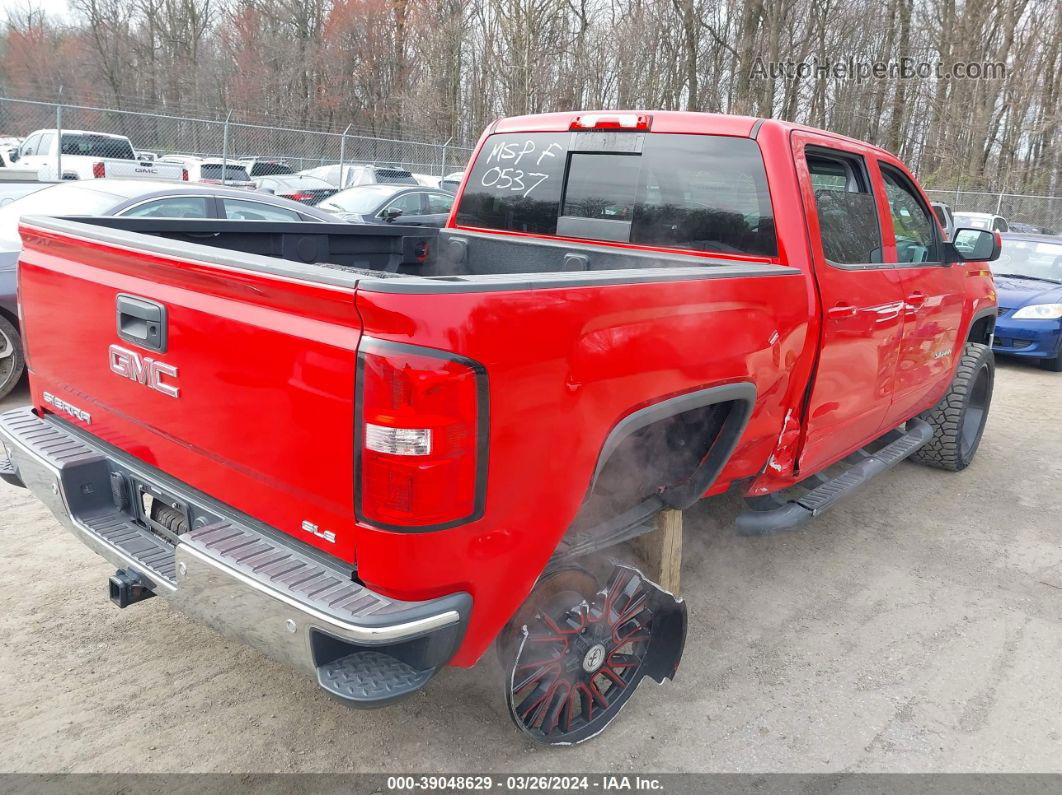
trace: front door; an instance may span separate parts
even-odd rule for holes
[[[886,256],[903,274],[905,323],[898,361],[895,394],[886,424],[894,426],[935,404],[951,381],[956,356],[961,355],[957,331],[962,327],[965,269],[960,265],[946,265],[940,232],[929,207],[911,179],[898,166],[885,162],[879,162],[883,190],[891,228],[886,231]]]
[[[794,148],[809,229],[813,263],[823,313],[819,360],[808,404],[805,441],[799,460],[801,472],[814,473],[878,436],[890,410],[904,321],[904,286],[902,270],[884,264],[883,221],[872,187],[877,174],[870,150],[825,136],[794,131]]]

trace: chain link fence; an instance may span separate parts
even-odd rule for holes
[[[0,137],[24,137],[38,129],[58,128],[119,134],[128,137],[137,152],[149,152],[159,156],[174,155],[237,159],[254,157],[285,160],[297,171],[323,165],[360,163],[402,167],[414,173],[441,176],[464,169],[472,148],[451,142],[434,142],[384,137],[353,130],[352,126],[342,130],[312,130],[289,126],[274,126],[243,121],[230,112],[225,118],[211,119],[0,97]]]
[[[938,201],[948,204],[954,212],[978,212],[1000,215],[1011,223],[1021,223],[1049,230],[1053,234],[1062,233],[1062,197],[1039,195],[1000,193],[937,189],[925,190],[933,201]]]
[[[469,146],[446,142],[401,139],[371,134],[348,127],[344,130],[316,130],[248,122],[230,113],[224,118],[210,119],[163,113],[125,110],[0,97],[0,137],[24,137],[36,129],[55,128],[113,133],[128,136],[137,152],[151,152],[158,156],[175,155],[237,159],[254,157],[285,160],[296,171],[323,165],[363,163],[402,167],[414,173],[439,176],[464,169],[473,149]],[[983,212],[1001,215],[1010,220],[1062,233],[1062,197],[943,189],[926,190],[931,199],[946,202],[954,211]]]

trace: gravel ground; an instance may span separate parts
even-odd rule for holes
[[[0,484],[0,533],[5,549],[0,598],[0,771],[288,772],[679,771],[1062,771],[1062,432],[1062,376],[1004,361],[998,372],[995,399],[981,451],[971,468],[958,476],[904,463],[825,516],[796,534],[763,539],[738,539],[729,527],[738,506],[732,499],[703,504],[687,513],[683,581],[692,625],[678,681],[659,686],[647,681],[603,738],[573,749],[545,750],[531,746],[509,724],[496,663],[487,658],[472,670],[445,670],[416,697],[382,711],[354,712],[322,695],[313,680],[186,619],[159,598],[120,612],[104,596],[109,566],[69,536],[29,493]],[[26,402],[22,389],[2,406]]]

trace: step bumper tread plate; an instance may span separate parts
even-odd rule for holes
[[[279,532],[232,511],[216,521],[182,534],[175,545],[140,525],[115,507],[110,492],[110,475],[116,471],[160,486],[191,505],[205,497],[189,487],[184,491],[145,465],[134,464],[102,443],[88,442],[51,418],[44,420],[27,407],[0,414],[0,437],[19,476],[73,534],[117,568],[133,569],[155,591],[189,614],[280,659],[316,672],[309,635],[313,629],[358,647],[381,647],[439,632],[460,633],[471,609],[471,596],[462,592],[424,601],[402,601],[381,595],[351,578],[350,568],[325,562]],[[209,509],[220,515],[216,502]]]

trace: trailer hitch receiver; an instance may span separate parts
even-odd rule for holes
[[[109,579],[109,599],[120,608],[124,608],[128,606],[155,596],[154,592],[147,586],[138,573],[130,569],[119,569]]]

